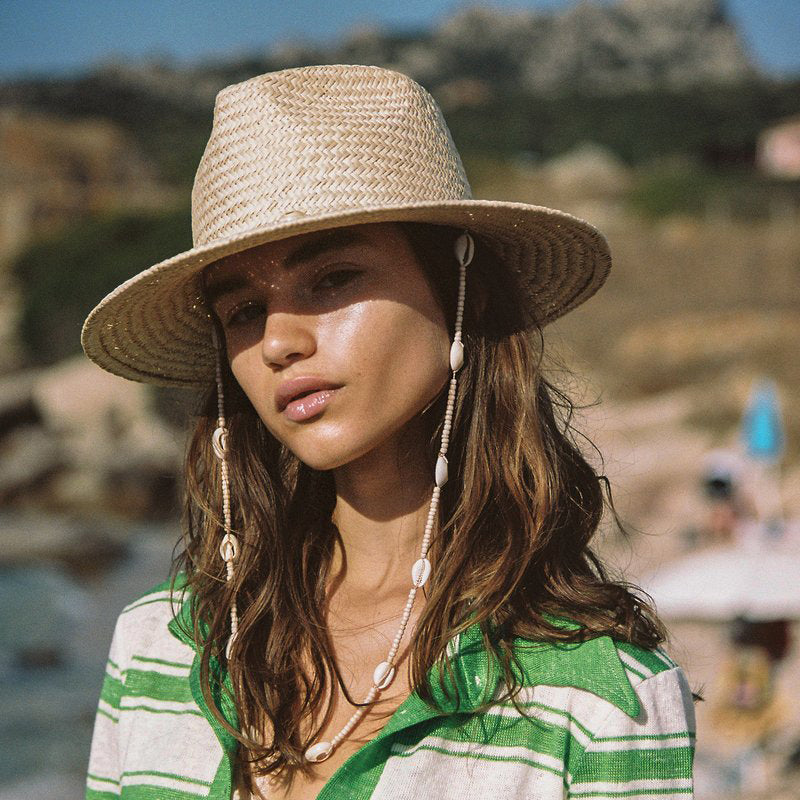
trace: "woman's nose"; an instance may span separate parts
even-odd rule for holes
[[[316,346],[316,339],[310,318],[295,314],[283,312],[272,312],[267,315],[262,342],[262,359],[265,364],[274,369],[282,369],[299,360],[307,358],[315,352]]]

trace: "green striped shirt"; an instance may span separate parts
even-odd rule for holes
[[[322,800],[401,800],[431,796],[437,800],[605,798],[691,798],[695,724],[691,694],[683,673],[665,653],[599,637],[577,644],[558,644],[520,640],[516,644],[522,688],[516,704],[496,701],[486,712],[470,713],[501,692],[500,673],[483,648],[478,628],[465,631],[454,643],[454,676],[461,704],[456,709],[433,681],[439,712],[411,693],[380,732],[339,768],[317,796]],[[183,800],[209,798],[230,800],[237,741],[218,724],[201,696],[198,654],[181,627],[189,621],[190,603],[169,595],[169,584],[161,584],[128,606],[117,621],[96,719],[87,783],[87,800]],[[237,726],[236,709],[218,689],[213,691],[227,720]],[[217,679],[231,687],[218,663],[211,662]]]

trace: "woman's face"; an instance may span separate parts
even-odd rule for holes
[[[399,226],[384,222],[311,233],[259,246],[211,264],[205,275],[207,296],[223,327],[231,370],[268,430],[304,462],[316,470],[333,469],[361,457],[400,433],[438,394],[448,378],[449,337],[444,316],[418,260]]]

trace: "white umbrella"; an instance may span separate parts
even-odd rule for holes
[[[658,613],[666,618],[724,621],[741,616],[755,621],[800,618],[800,553],[797,549],[766,544],[757,547],[751,544],[710,548],[681,558],[656,571],[640,585],[653,598]]]

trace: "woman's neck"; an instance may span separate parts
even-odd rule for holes
[[[411,446],[407,429],[400,447],[396,437],[357,460],[335,470],[337,500],[332,519],[339,531],[343,548],[337,548],[332,565],[331,598],[336,594],[340,603],[355,599],[378,601],[383,597],[396,594],[400,587],[405,593],[409,586],[411,565],[416,561],[426,521],[433,484],[431,467],[427,464],[423,436],[416,435],[416,446]]]

